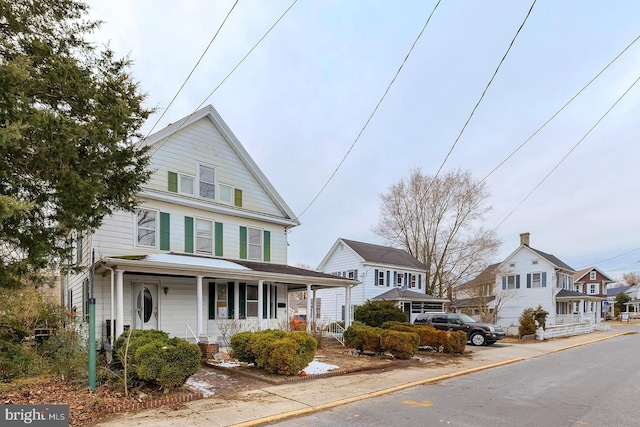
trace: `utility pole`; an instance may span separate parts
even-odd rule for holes
[[[95,391],[96,387],[96,347],[95,324],[95,315],[96,317],[95,308],[94,286],[95,274],[95,250],[92,248],[91,265],[90,292],[89,299],[89,328],[88,359],[89,365],[88,369],[89,383],[89,391]]]

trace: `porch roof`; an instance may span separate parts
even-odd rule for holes
[[[306,290],[307,284],[311,284],[313,289],[353,286],[361,283],[356,280],[344,278],[311,270],[279,264],[230,259],[203,257],[204,256],[169,253],[161,254],[138,255],[118,257],[107,257],[96,262],[96,270],[106,272],[106,267],[114,269],[120,269],[130,273],[179,276],[203,276],[207,278],[215,278],[227,280],[235,280],[254,281],[261,280],[289,285],[289,291]]]
[[[596,295],[586,294],[570,290],[562,289],[556,295],[556,300],[575,301],[575,300],[598,301],[602,301],[606,299],[606,298]]]
[[[372,299],[375,300],[405,301],[427,302],[442,303],[449,302],[449,300],[441,298],[426,294],[420,293],[413,291],[401,288],[394,288],[377,296]]]

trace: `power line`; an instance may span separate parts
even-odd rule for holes
[[[640,250],[640,248],[636,248],[636,249],[631,250],[615,256],[602,260],[595,262],[580,268],[580,269],[589,267],[593,265],[599,264],[615,259],[634,252]]]
[[[482,183],[522,148],[532,139],[557,116],[572,102],[588,87],[598,78],[622,55],[634,44],[640,39],[640,35],[633,40],[596,75],[585,85],[571,98],[556,112],[535,131],[519,146],[513,151],[481,180],[480,183]]]
[[[297,217],[299,219],[315,202],[323,192],[334,177],[356,144],[367,127],[391,88],[406,63],[414,48],[424,32],[432,17],[442,0],[438,0],[438,1],[429,15],[422,29],[416,38],[397,71],[380,99],[371,113],[355,139],[344,156],[328,179],[316,195]]]
[[[146,136],[145,139],[150,135],[158,124],[162,119],[177,97],[181,92],[204,57],[212,44],[217,37],[219,33],[237,4],[239,0],[236,0],[208,44],[196,63],[193,67],[188,75],[178,90],[162,113]]]
[[[498,228],[521,206],[546,180],[564,161],[586,138],[599,124],[608,114],[636,84],[640,80],[639,76],[631,85],[615,102],[586,133],[565,155],[545,176],[518,204],[493,230],[494,231]]]
[[[425,198],[429,193],[429,191],[448,159],[475,113],[496,76],[514,44],[517,38],[527,21],[535,5],[537,0],[533,0],[533,1],[529,9],[522,22],[518,28],[503,56],[499,62],[493,74],[489,80],[475,105],[461,129],[458,135],[454,141],[449,151],[425,191],[423,196],[415,206],[415,211],[417,212],[418,207],[423,203]],[[401,235],[399,234],[388,244],[391,249]]]
[[[179,131],[190,119],[204,104],[222,85],[245,60],[266,37],[273,29],[278,24],[297,2],[297,0],[294,0],[291,4],[265,33],[252,47],[248,52],[231,70],[222,80],[196,108],[185,118],[181,122],[176,131]],[[155,152],[171,139],[172,135],[156,146],[153,152]]]
[[[483,91],[481,95],[463,126],[458,135],[437,171],[434,177],[434,180],[438,176],[457,144],[484,97],[487,91],[491,85],[498,72],[514,44],[516,39],[529,17],[535,5],[536,0],[534,0],[531,5],[523,21],[511,41],[506,51],[495,70],[492,76]]]

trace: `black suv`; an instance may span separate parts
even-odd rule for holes
[[[432,326],[438,330],[449,331],[463,331],[467,334],[467,338],[474,346],[490,345],[501,339],[506,335],[501,326],[492,324],[476,322],[473,318],[465,314],[447,313],[426,313],[418,315],[414,321],[414,324]]]

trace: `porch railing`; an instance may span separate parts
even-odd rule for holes
[[[193,331],[188,324],[185,324],[185,339],[186,341],[191,342],[189,334],[189,332],[191,336],[197,345],[199,342],[199,340],[195,333]]]
[[[560,314],[556,315],[555,324],[560,325],[568,324],[589,322],[593,323],[595,318],[595,314],[591,312],[585,312],[581,314],[580,313],[574,314]]]
[[[326,336],[329,337],[335,338],[340,344],[344,345],[344,333],[345,329],[336,322],[332,322],[327,325],[326,332]]]

